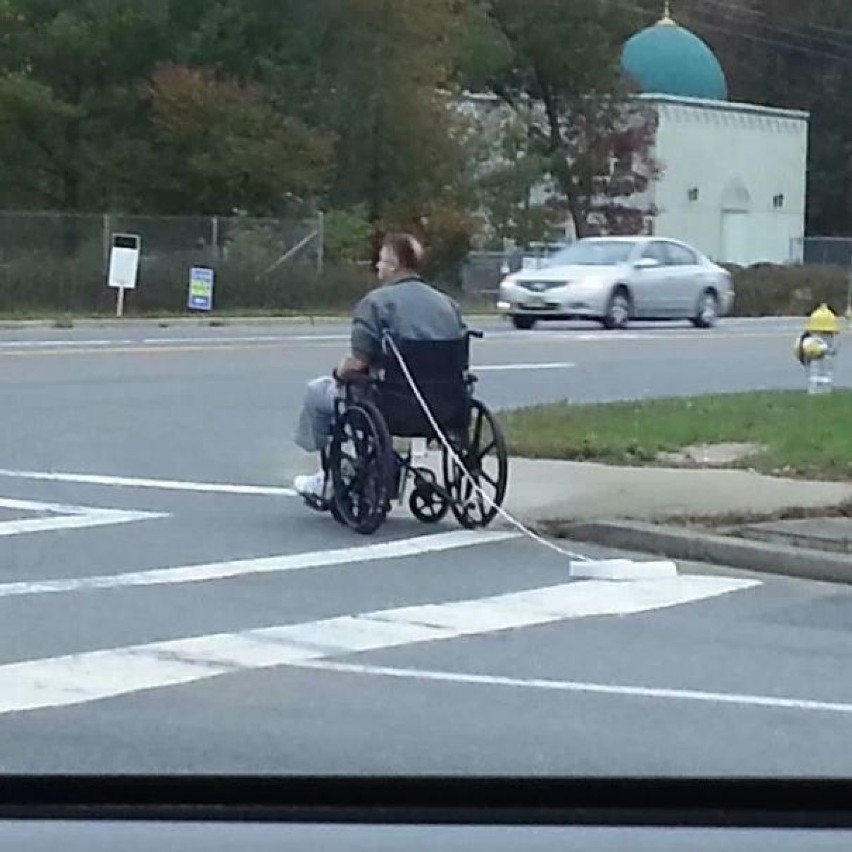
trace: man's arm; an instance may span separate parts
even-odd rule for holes
[[[337,381],[344,382],[367,371],[380,350],[380,335],[376,304],[368,293],[358,304],[353,313],[351,337],[351,353],[342,359],[334,370],[332,374]]]
[[[369,361],[357,355],[351,354],[344,357],[334,369],[332,372],[333,377],[339,382],[345,382],[353,378],[366,372],[369,366]]]

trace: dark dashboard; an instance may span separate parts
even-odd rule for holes
[[[115,777],[76,776],[72,777],[5,777],[0,788],[0,850],[121,850],[125,852],[186,850],[262,852],[285,849],[321,849],[325,852],[428,850],[490,851],[601,850],[696,850],[847,850],[852,848],[852,784],[844,781],[688,779],[333,778]]]

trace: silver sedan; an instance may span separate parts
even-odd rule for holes
[[[501,282],[497,306],[519,329],[531,329],[538,320],[593,319],[612,329],[624,328],[630,320],[689,320],[699,328],[711,328],[719,317],[729,313],[733,304],[734,292],[730,274],[691,246],[676,240],[653,237],[603,237],[580,239],[549,257],[537,268],[522,269],[506,276]]]

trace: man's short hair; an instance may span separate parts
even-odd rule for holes
[[[419,240],[411,234],[403,233],[390,233],[384,237],[382,245],[393,251],[401,267],[417,273],[422,271],[425,252],[423,247]]]

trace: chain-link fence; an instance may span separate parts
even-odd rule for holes
[[[214,302],[216,309],[276,311],[347,307],[373,283],[365,264],[343,263],[326,257],[322,216],[288,220],[241,217],[169,217],[0,212],[0,313],[9,314],[50,311],[103,313],[114,309],[117,294],[106,285],[113,235],[137,234],[141,248],[136,288],[126,292],[125,312],[181,312],[186,308],[191,267],[206,266],[215,270]]]
[[[257,312],[348,310],[375,282],[369,259],[346,260],[335,251],[336,238],[325,230],[323,214],[291,219],[187,216],[177,217],[0,211],[0,316],[72,313],[110,314],[116,310],[116,291],[106,285],[114,236],[127,233],[139,237],[140,253],[136,288],[125,292],[125,314],[186,312],[191,268],[199,265],[214,271],[213,305],[216,310]],[[525,261],[544,255],[551,249],[534,246],[522,251],[471,251],[461,265],[461,280],[452,284],[451,291],[468,309],[493,308],[500,280],[507,271],[517,271]]]
[[[462,287],[464,292],[472,296],[476,294],[496,294],[501,280],[508,272],[515,272],[523,268],[540,264],[558,250],[566,246],[562,243],[535,243],[525,248],[513,248],[502,251],[470,251],[462,268]]]
[[[852,237],[826,237],[814,236],[791,240],[791,262],[812,265],[822,265],[839,266],[847,268],[852,264]]]

